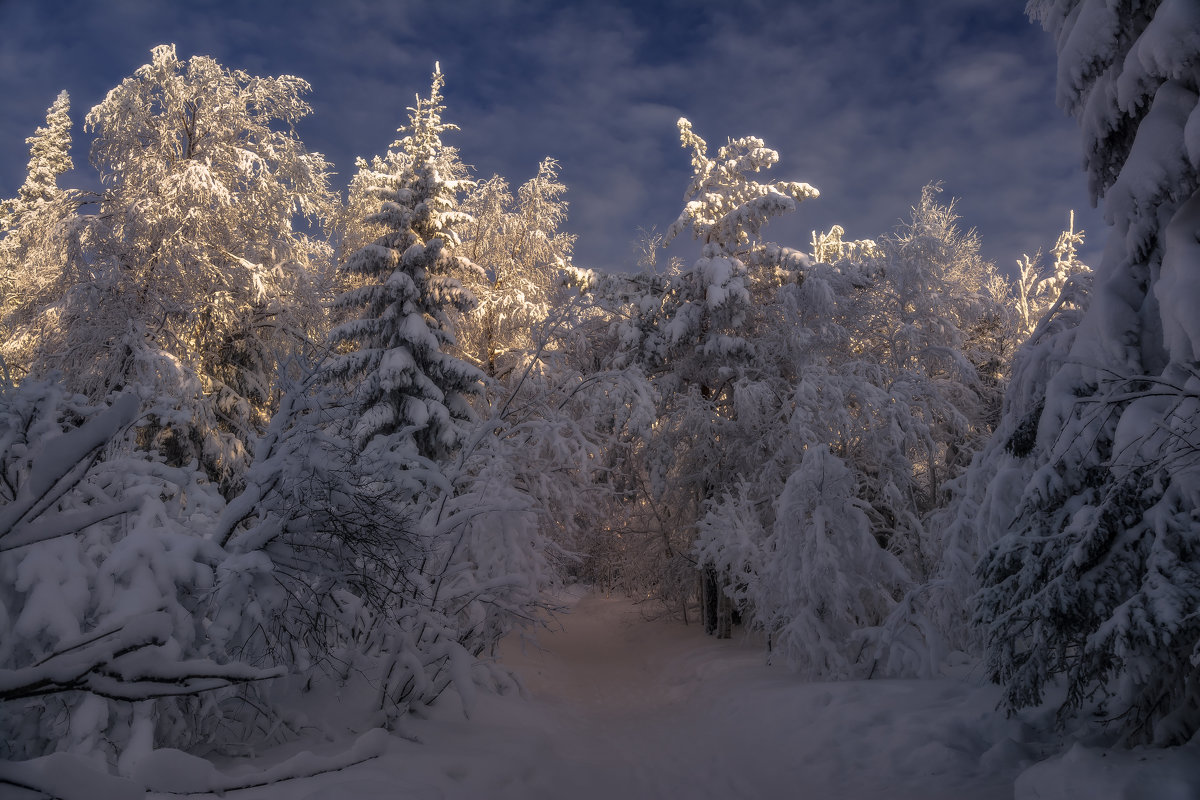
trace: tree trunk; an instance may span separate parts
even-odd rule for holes
[[[718,610],[720,591],[716,571],[710,567],[706,567],[702,573],[701,612],[705,632],[711,635],[716,634],[718,627]]]
[[[715,569],[706,566],[702,574],[702,615],[705,632],[720,639],[727,639],[731,637],[733,610],[731,600],[724,590],[726,583],[725,575],[719,575]]]
[[[716,633],[717,639],[730,639],[732,634],[732,600],[724,590],[723,592],[724,585],[718,587],[717,620]]]

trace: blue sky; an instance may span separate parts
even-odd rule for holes
[[[435,59],[446,74],[447,118],[463,128],[452,141],[482,178],[499,172],[516,185],[529,177],[546,154],[559,159],[571,202],[569,229],[579,235],[576,263],[588,267],[629,268],[638,227],[666,229],[680,209],[691,166],[678,141],[675,120],[686,115],[714,148],[730,136],[757,135],[782,154],[777,177],[812,183],[823,195],[804,203],[791,220],[772,223],[766,235],[788,245],[805,246],[811,230],[841,223],[851,238],[870,238],[893,228],[929,181],[942,180],[947,196],[957,197],[964,223],[980,230],[986,255],[1007,270],[1021,253],[1049,247],[1072,207],[1089,235],[1088,257],[1100,251],[1102,222],[1087,198],[1076,125],[1054,106],[1054,56],[1051,38],[1023,16],[1021,0],[721,2],[587,2],[295,0],[288,3],[144,0],[0,0],[0,196],[12,196],[23,179],[28,137],[59,90],[69,90],[76,123],[105,93],[147,60],[154,44],[174,42],[181,58],[200,53],[255,74],[295,74],[311,82],[314,113],[299,129],[304,141],[332,161],[344,187],[355,158],[385,151],[416,93],[426,91]],[[67,183],[88,183],[85,134],[77,128],[76,174]]]

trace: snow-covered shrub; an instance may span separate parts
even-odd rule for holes
[[[216,528],[231,554],[231,568],[212,595],[212,627],[248,660],[284,664],[304,685],[339,689],[362,676],[374,693],[373,710],[384,721],[434,701],[451,685],[467,701],[473,692],[475,666],[514,625],[532,620],[551,571],[533,500],[518,488],[493,425],[477,423],[455,461],[440,465],[382,437],[360,452],[349,438],[349,409],[337,407],[330,393],[299,387],[286,395],[248,473],[245,495],[233,499]],[[291,690],[282,685],[262,687],[264,708],[274,704],[271,692]],[[366,716],[356,724],[369,725],[375,717]]]
[[[137,397],[119,394],[107,408],[88,405],[83,398],[68,396],[55,381],[30,381],[0,390],[0,743],[0,756],[24,759],[64,750],[106,761],[126,773],[154,746],[185,747],[195,743],[205,732],[204,720],[215,711],[206,693],[276,674],[241,663],[207,634],[202,602],[223,565],[224,552],[202,533],[214,523],[224,501],[195,469],[175,468],[141,455],[128,455],[128,446],[120,444],[139,411]]]
[[[896,557],[879,546],[859,493],[855,474],[823,444],[810,447],[775,502],[774,525],[769,532],[756,528],[758,515],[744,488],[716,508],[703,522],[698,555],[727,571],[732,597],[746,608],[769,637],[772,657],[813,679],[865,678],[875,673],[875,640],[880,626],[908,584],[908,576]]]

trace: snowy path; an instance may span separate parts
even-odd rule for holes
[[[353,798],[568,798],[572,800],[662,798],[872,798],[936,800],[1010,798],[1018,767],[1006,723],[991,714],[991,692],[950,681],[874,681],[865,683],[805,684],[782,670],[763,667],[761,649],[750,643],[718,642],[692,627],[665,621],[647,622],[629,601],[584,595],[557,631],[540,633],[541,651],[507,641],[500,658],[520,675],[529,697],[482,695],[470,722],[447,713],[413,726],[421,745],[396,739],[382,757],[344,771],[237,795],[253,800],[283,797],[310,800]]]

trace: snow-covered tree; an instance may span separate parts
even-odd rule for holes
[[[954,205],[938,203],[939,186],[926,186],[908,221],[880,240],[875,256],[867,260],[869,289],[858,294],[847,309],[854,351],[861,353],[860,368],[881,370],[871,383],[888,394],[890,408],[878,407],[874,412],[889,420],[890,440],[909,465],[909,476],[890,470],[896,496],[871,498],[871,506],[887,510],[899,522],[879,531],[888,545],[905,554],[905,564],[918,576],[926,576],[936,558],[937,543],[927,541],[919,519],[946,503],[946,488],[988,438],[997,419],[1009,361],[1016,347],[1016,334],[1009,322],[1007,287],[992,264],[981,257],[979,239],[973,230],[962,231]]]
[[[1200,146],[1195,135],[1200,96],[1200,8],[1188,0],[1118,5],[1100,0],[1034,0],[1027,9],[1055,38],[1059,51],[1058,101],[1081,122],[1088,180],[1112,227],[1087,308],[1074,335],[1057,339],[1062,349],[1046,362],[1045,398],[1027,395],[1040,381],[1014,386],[1008,402],[1027,411],[1010,441],[1022,468],[998,473],[989,490],[1012,504],[1010,513],[982,518],[976,532],[984,544],[995,542],[980,566],[979,622],[985,627],[989,672],[1004,688],[1004,704],[1011,709],[1041,702],[1050,683],[1061,678],[1068,690],[1059,717],[1065,721],[1084,713],[1109,722],[1127,742],[1183,743],[1200,729],[1200,672],[1195,655],[1200,644],[1200,549],[1196,547],[1200,444],[1195,423],[1200,407],[1200,333],[1195,265],[1200,257]]]
[[[744,607],[752,609],[757,622],[770,638],[772,656],[814,679],[869,678],[874,671],[872,638],[909,582],[908,575],[894,555],[879,546],[872,532],[872,524],[861,500],[857,477],[825,444],[809,447],[775,502],[774,525],[769,534],[750,533],[748,552],[729,560],[730,566],[751,563],[753,571],[735,575],[731,583]],[[726,525],[735,532],[761,517],[743,501],[726,505],[732,511],[706,518],[705,525]],[[701,538],[704,542],[720,541],[727,533]]]
[[[349,256],[339,269],[360,279],[362,284],[339,295],[333,307],[361,315],[339,325],[329,334],[333,343],[344,350],[327,367],[328,378],[352,385],[357,413],[352,437],[361,449],[377,436],[410,439],[419,454],[435,459],[453,451],[462,441],[462,423],[472,417],[466,396],[477,390],[482,373],[449,352],[455,341],[449,315],[452,310],[467,312],[476,302],[459,278],[466,273],[479,277],[480,269],[459,252],[461,231],[471,220],[461,208],[459,193],[471,188],[455,149],[442,143],[442,134],[458,128],[442,121],[444,75],[436,67],[428,99],[418,97],[402,133],[384,158],[377,159],[365,179],[379,208],[366,222],[380,227],[384,233]]]
[[[1031,257],[1026,254],[1017,261],[1018,271],[1014,281],[1017,319],[1021,336],[1028,336],[1058,298],[1067,281],[1073,276],[1088,270],[1078,259],[1078,248],[1082,243],[1085,232],[1074,229],[1074,214],[1072,210],[1068,229],[1061,233],[1051,251],[1054,261],[1046,272],[1041,266],[1041,250]]]
[[[26,141],[30,148],[30,156],[27,167],[26,178],[19,190],[17,198],[0,202],[0,230],[9,231],[14,225],[14,218],[39,203],[49,203],[59,199],[64,190],[58,186],[58,177],[74,168],[70,153],[71,138],[70,104],[69,95],[64,89],[47,110],[45,127],[40,127]]]
[[[63,751],[97,759],[128,775],[152,746],[187,747],[203,739],[219,709],[215,703],[198,700],[236,684],[275,676],[278,671],[244,664],[208,626],[204,600],[226,563],[222,548],[199,533],[214,521],[224,501],[194,469],[172,467],[120,445],[140,411],[138,397],[125,392],[105,408],[66,393],[59,382],[28,379],[18,387],[0,387],[0,743],[0,757],[23,759]]]
[[[848,260],[859,260],[878,254],[878,243],[874,240],[844,240],[845,231],[843,227],[835,224],[827,233],[812,232],[809,256],[813,262],[833,264]]]
[[[532,619],[551,575],[549,547],[539,524],[537,496],[515,471],[540,445],[528,436],[505,437],[515,431],[494,415],[477,415],[467,403],[485,375],[456,356],[452,314],[470,312],[475,300],[460,280],[483,281],[482,271],[462,253],[460,233],[474,222],[461,206],[461,194],[473,187],[454,149],[441,140],[454,126],[442,121],[442,72],[435,68],[429,97],[419,98],[387,155],[361,163],[352,192],[352,209],[373,200],[375,211],[349,230],[350,237],[373,236],[339,264],[350,288],[336,298],[333,310],[345,319],[329,334],[335,348],[327,358],[299,371],[312,377],[293,386],[259,446],[242,495],[230,503],[218,532],[238,558],[275,567],[243,570],[231,591],[271,596],[275,582],[284,585],[283,601],[253,633],[254,652],[296,652],[293,663],[321,668],[311,686],[337,686],[366,677],[376,694],[373,712],[389,720],[435,700],[450,686],[469,702],[484,657],[513,626]],[[238,616],[225,614],[221,623],[232,631],[246,627]]]
[[[560,230],[566,219],[565,185],[558,180],[558,162],[548,158],[540,163],[537,174],[519,188],[514,202],[504,179],[497,176],[478,185],[464,203],[473,220],[464,233],[464,253],[485,271],[485,279],[467,284],[479,302],[476,308],[457,322],[458,343],[461,351],[491,377],[506,375],[521,365],[524,357],[535,349],[536,330],[550,313],[552,302],[560,295],[561,275],[570,262],[574,236]]]
[[[794,210],[799,202],[818,195],[812,186],[796,182],[759,183],[757,175],[777,164],[778,154],[754,136],[731,140],[710,157],[706,143],[684,118],[678,122],[682,146],[692,151],[693,178],[685,194],[685,207],[666,235],[667,242],[688,230],[704,243],[700,258],[690,267],[645,280],[619,333],[625,355],[618,365],[638,365],[652,380],[660,401],[659,420],[646,450],[645,502],[657,510],[655,524],[670,564],[683,563],[672,554],[689,552],[702,507],[751,463],[756,435],[739,435],[738,398],[769,396],[764,387],[779,375],[770,365],[773,354],[757,350],[754,339],[768,318],[779,283],[793,278],[808,261],[804,254],[763,241],[760,231],[770,218]],[[664,591],[691,594],[691,568],[672,569],[677,585]],[[705,624],[712,629],[717,619],[710,613]]]
[[[45,126],[37,129],[25,142],[31,147],[26,178],[16,197],[0,203],[0,340],[0,353],[20,372],[32,358],[30,348],[35,338],[26,330],[20,337],[13,334],[25,328],[60,286],[65,266],[73,257],[73,247],[77,245],[75,210],[79,201],[76,193],[58,186],[59,176],[73,168],[70,149],[72,139],[68,95],[64,90],[47,110]]]
[[[812,661],[798,648],[779,648],[776,656],[815,675],[893,674],[900,646],[892,615],[905,611],[896,603],[940,569],[946,542],[939,525],[928,521],[953,497],[949,489],[991,430],[1016,336],[1003,302],[1004,281],[980,256],[977,237],[959,228],[953,206],[937,203],[937,187],[927,187],[908,222],[877,240],[845,242],[840,227],[813,237],[813,255],[795,275],[755,301],[760,315],[752,328],[753,355],[742,363],[744,377],[734,383],[732,411],[711,456],[732,467],[700,517],[695,551],[699,560],[728,575],[727,594],[749,622],[775,634],[804,627],[811,635],[832,619],[854,627],[853,647]],[[841,508],[840,518],[855,520],[831,546],[872,544],[855,558],[827,559],[801,592],[788,585],[789,573],[775,565],[809,536],[784,515],[798,506],[782,501],[816,451],[824,452],[848,478],[831,482],[829,498],[810,497],[811,502]],[[832,642],[845,637],[829,629],[820,634]]]
[[[980,587],[974,570],[981,556],[1011,525],[1020,500],[1018,493],[1031,477],[1034,463],[1028,457],[1036,442],[1038,421],[1045,405],[1048,380],[1062,367],[1077,334],[1080,319],[1088,304],[1091,270],[1071,256],[1067,279],[1059,286],[1053,274],[1037,277],[1034,309],[1040,308],[1050,287],[1058,285],[1057,293],[1014,356],[1001,413],[993,435],[984,447],[975,453],[967,470],[950,484],[950,500],[931,514],[925,523],[926,530],[942,532],[931,540],[930,573],[908,593],[887,623],[884,639],[886,655],[884,673],[929,677],[939,674],[948,653],[956,651],[977,655],[982,651],[981,629],[972,624],[972,598]],[[1081,231],[1061,234],[1053,252],[1061,265],[1064,241],[1081,242]],[[1020,288],[1014,293],[1020,311]],[[1021,336],[1019,326],[1013,335]]]
[[[307,152],[292,127],[311,110],[302,98],[309,85],[295,77],[262,78],[226,68],[204,55],[180,61],[172,45],[153,49],[152,58],[87,114],[87,127],[96,133],[90,156],[104,186],[96,215],[88,215],[84,255],[69,265],[62,294],[41,310],[35,333],[40,339],[30,368],[38,372],[61,369],[71,388],[96,399],[122,387],[133,387],[146,403],[159,406],[144,431],[145,442],[181,462],[198,456],[211,475],[229,483],[245,463],[247,446],[265,426],[273,401],[270,394],[276,362],[320,324],[321,285],[328,258],[328,246],[294,226],[298,214],[315,221],[328,213],[327,165],[320,155]]]

